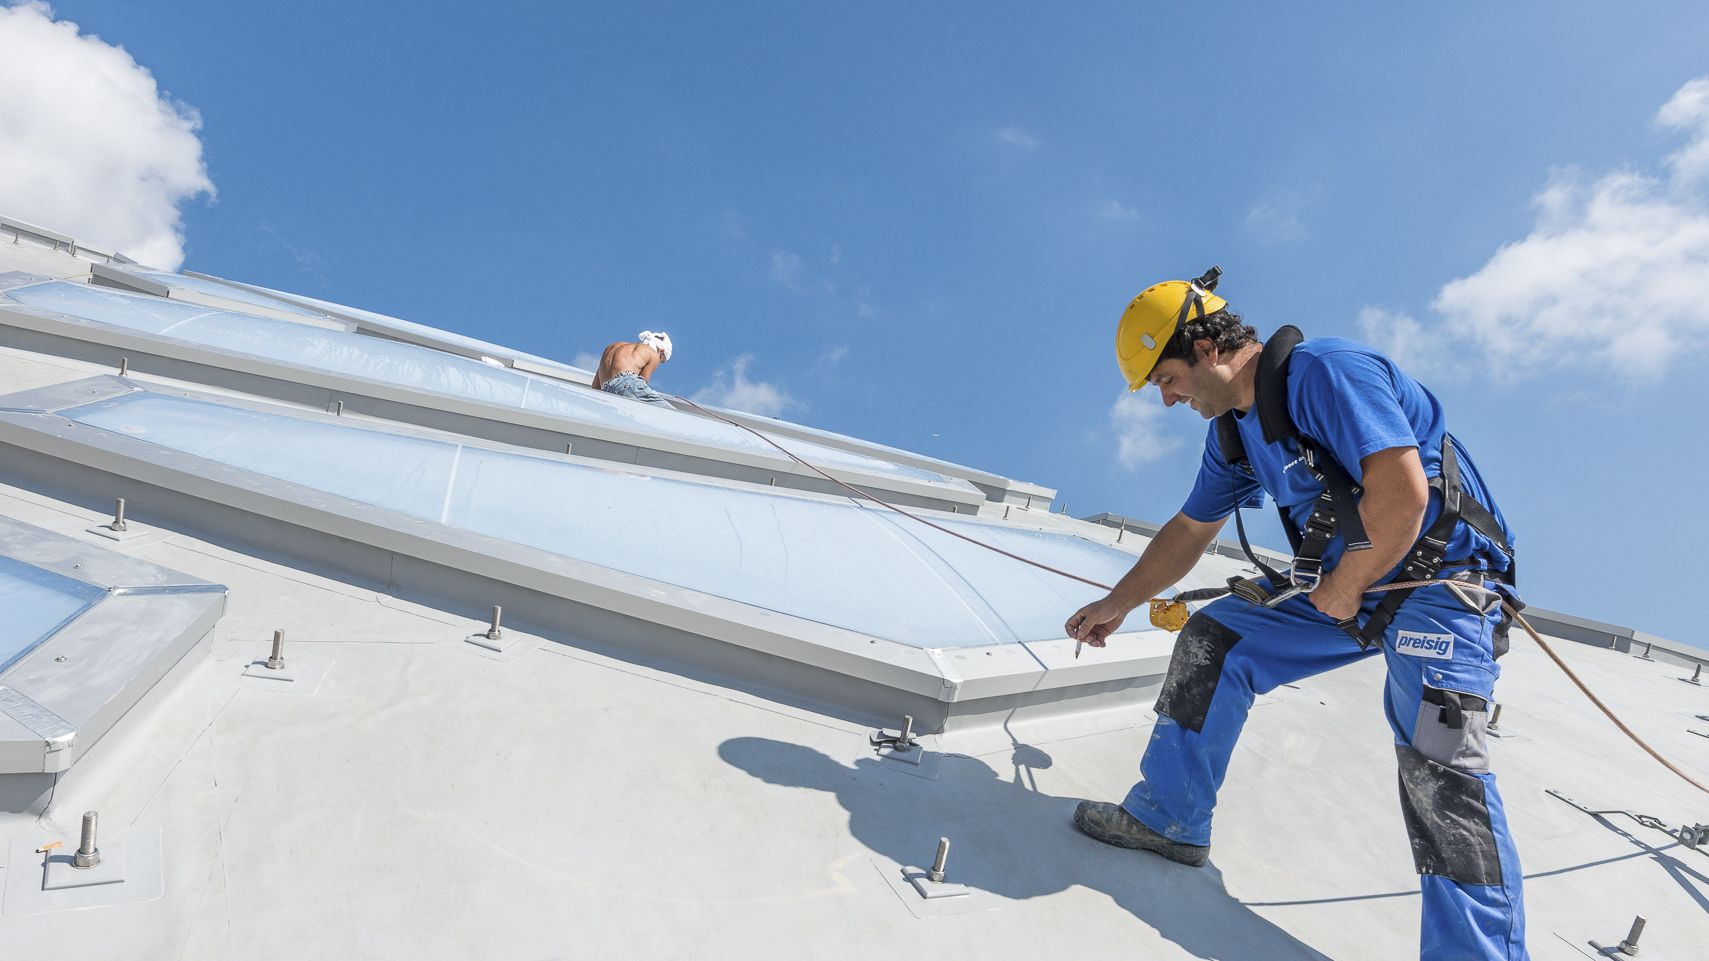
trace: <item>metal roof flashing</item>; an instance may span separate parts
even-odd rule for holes
[[[22,811],[39,802],[44,781],[30,776],[67,771],[180,664],[196,661],[188,655],[201,649],[225,607],[226,588],[0,515],[0,555],[87,590],[90,599],[73,617],[56,627],[0,673],[0,811]],[[7,629],[19,629],[16,617],[8,620]]]

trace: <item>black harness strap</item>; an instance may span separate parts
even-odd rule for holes
[[[1282,327],[1264,343],[1255,377],[1255,408],[1266,444],[1291,438],[1311,474],[1324,486],[1302,531],[1296,529],[1285,507],[1276,505],[1294,554],[1292,572],[1278,572],[1258,558],[1248,542],[1238,504],[1234,506],[1239,541],[1248,559],[1276,585],[1292,584],[1297,592],[1304,583],[1314,587],[1321,578],[1324,552],[1339,532],[1348,551],[1372,548],[1358,509],[1362,489],[1333,457],[1296,429],[1287,407],[1287,381],[1292,351],[1305,339],[1301,331],[1291,325]],[[1496,545],[1510,559],[1506,575],[1491,575],[1512,584],[1513,550],[1493,513],[1463,491],[1454,440],[1444,433],[1439,476],[1428,483],[1442,495],[1442,511],[1406,555],[1401,576],[1407,580],[1433,580],[1444,567],[1444,553],[1457,526],[1462,520]],[[1402,603],[1414,589],[1389,590],[1362,628],[1354,616],[1338,625],[1364,648],[1379,643]],[[1225,462],[1254,477],[1233,411],[1219,416],[1216,433]],[[1230,585],[1249,600],[1252,584]]]
[[[1252,476],[1253,471],[1246,455],[1244,445],[1232,413],[1226,413],[1217,418],[1216,425],[1220,449],[1226,462],[1236,469]],[[1243,552],[1253,565],[1274,582],[1281,583],[1286,580],[1286,575],[1263,562],[1251,547],[1244,527],[1241,510],[1236,504],[1234,511],[1239,542]],[[1298,552],[1298,536],[1285,510],[1278,504],[1277,508],[1282,520],[1283,529]]]
[[[1514,554],[1494,516],[1473,498],[1465,495],[1461,485],[1455,442],[1450,434],[1444,433],[1439,476],[1430,480],[1430,487],[1441,492],[1443,501],[1442,509],[1436,520],[1420,537],[1406,556],[1401,575],[1403,580],[1431,580],[1437,577],[1445,565],[1444,557],[1448,543],[1458,523],[1462,520],[1489,539],[1510,559]],[[1416,588],[1388,591],[1355,638],[1364,648],[1379,643],[1401,605]]]
[[[1339,531],[1349,551],[1371,548],[1358,511],[1360,488],[1340,465],[1295,428],[1287,406],[1287,383],[1292,352],[1305,338],[1299,328],[1289,325],[1279,328],[1263,345],[1255,375],[1255,409],[1265,442],[1273,444],[1290,438],[1299,450],[1307,470],[1325,487],[1301,531],[1297,529],[1285,506],[1276,504],[1283,530],[1289,538],[1294,557],[1292,576],[1284,576],[1259,560],[1247,542],[1238,505],[1235,509],[1237,528],[1246,557],[1275,582],[1314,583],[1322,577],[1323,555]],[[1225,461],[1251,474],[1251,467],[1232,410],[1218,419],[1218,439]]]

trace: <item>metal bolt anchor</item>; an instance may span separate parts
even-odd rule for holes
[[[948,837],[940,837],[935,857],[931,868],[928,872],[928,879],[934,883],[942,883],[945,879],[945,870],[950,844]]]
[[[1502,707],[1501,703],[1497,703],[1492,706],[1487,726],[1487,730],[1495,730],[1498,728]]]
[[[282,670],[285,665],[283,654],[284,630],[276,629],[274,633],[270,655],[265,663],[265,667],[270,670]]]
[[[118,376],[123,377],[128,376],[128,357],[121,356]]]
[[[128,526],[125,519],[125,499],[119,498],[116,503],[114,520],[107,527],[114,532],[123,532],[127,530]]]
[[[83,814],[80,844],[72,859],[73,867],[79,869],[93,868],[100,863],[100,854],[96,845],[97,811],[88,811]]]
[[[1120,524],[1118,531],[1118,535],[1116,539],[1116,543],[1121,543],[1125,534],[1125,521]]]
[[[869,743],[875,748],[889,748],[899,753],[905,753],[914,750],[917,744],[912,735],[912,728],[914,720],[913,715],[905,715],[899,734],[895,737],[888,737],[884,735],[882,730],[869,736]]]
[[[492,610],[490,629],[485,633],[485,637],[490,640],[497,640],[502,637],[501,620],[502,607],[495,605]]]
[[[1619,943],[1618,948],[1621,953],[1630,956],[1638,955],[1638,941],[1646,925],[1646,918],[1641,915],[1636,915],[1626,938]]]
[[[334,407],[334,412],[335,416],[342,416],[344,403],[340,400],[335,402]]]
[[[1689,683],[1701,685],[1702,664],[1698,663],[1691,678],[1689,679]]]

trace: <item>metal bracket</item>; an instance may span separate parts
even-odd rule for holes
[[[894,736],[886,735],[884,729],[879,729],[869,735],[869,743],[874,749],[882,751],[888,749],[895,756],[899,757],[910,754],[916,755],[923,754],[923,750],[912,734],[913,717],[905,714],[903,724],[898,734]],[[916,758],[913,763],[919,763]]]
[[[247,684],[255,689],[287,694],[310,696],[314,694],[331,665],[330,661],[293,654],[285,666],[275,669],[267,668],[268,658],[262,658],[248,662],[242,672]]]
[[[164,892],[161,832],[159,828],[130,829],[124,835],[102,842],[100,863],[82,870],[73,866],[74,855],[65,846],[51,853],[39,846],[40,837],[14,837],[4,872],[5,915],[15,916],[148,901],[161,897]]]

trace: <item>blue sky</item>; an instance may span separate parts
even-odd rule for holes
[[[159,121],[103,147],[99,129],[35,141],[31,154],[98,172],[87,190],[24,190],[22,177],[0,178],[0,211],[119,246],[139,228],[111,220],[144,194],[170,249],[176,208],[185,267],[377,310],[570,361],[644,328],[669,330],[677,352],[655,381],[665,391],[710,396],[1060,488],[1069,510],[1167,519],[1190,485],[1204,428],[1192,413],[1125,396],[1112,358],[1113,325],[1129,298],[1151,282],[1224,266],[1224,294],[1265,334],[1281,323],[1390,345],[1437,392],[1520,533],[1525,594],[1535,603],[1704,645],[1691,588],[1709,526],[1694,494],[1709,460],[1701,444],[1709,290],[1709,87],[1709,7],[1701,3],[1281,4],[419,4],[403,9],[307,0],[293,4],[56,2],[51,13],[84,37],[0,100],[0,113],[47,104],[68,115],[52,76],[80,75],[74,58],[121,46],[167,98]],[[92,157],[147,157],[154,141],[170,159],[118,177]],[[1256,516],[1263,541],[1282,543],[1272,518]]]

